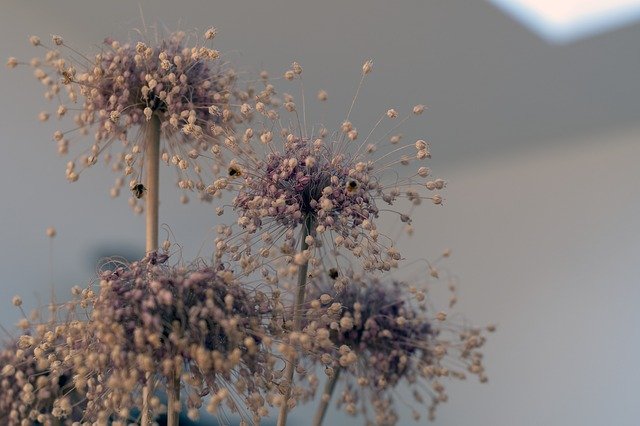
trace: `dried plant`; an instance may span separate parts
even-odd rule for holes
[[[337,403],[350,415],[362,414],[371,423],[379,425],[394,425],[399,419],[400,413],[409,407],[416,422],[421,419],[421,407],[430,399],[427,411],[430,419],[434,417],[436,406],[448,399],[443,381],[449,378],[464,380],[468,374],[476,375],[482,383],[487,380],[482,363],[482,354],[479,350],[486,341],[482,329],[471,327],[442,310],[436,311],[425,295],[431,283],[420,279],[404,282],[394,280],[392,276],[382,277],[350,272],[339,278],[348,283],[340,285],[341,291],[336,292],[333,285],[336,277],[320,276],[311,283],[304,332],[310,334],[309,344],[303,351],[311,365],[323,366],[328,377],[314,424],[321,424],[339,377],[345,384]],[[402,410],[397,409],[394,396],[400,385],[412,389],[414,404],[404,401]],[[453,293],[450,306],[455,303],[456,297]],[[486,329],[492,332],[495,327],[491,326]]]
[[[68,154],[72,138],[91,136],[90,141],[67,165],[66,176],[69,181],[76,181],[84,170],[96,164],[101,156],[120,175],[111,190],[111,196],[117,196],[127,177],[132,196],[130,202],[136,211],[141,212],[142,207],[136,203],[148,186],[143,177],[143,161],[148,150],[147,134],[156,131],[164,142],[159,155],[164,163],[175,166],[178,176],[178,185],[184,192],[198,190],[202,198],[211,199],[205,191],[205,181],[215,175],[220,165],[201,161],[201,155],[206,155],[222,133],[232,127],[236,116],[233,111],[233,102],[240,102],[250,95],[235,88],[237,76],[235,70],[222,60],[218,51],[210,47],[216,31],[210,28],[201,41],[197,35],[189,35],[181,31],[164,36],[158,32],[152,37],[147,29],[140,32],[139,41],[121,42],[111,38],[105,39],[102,48],[95,55],[84,55],[57,35],[52,36],[51,47],[35,35],[30,38],[31,45],[46,50],[42,58],[35,58],[24,64],[33,68],[34,76],[45,86],[45,98],[59,102],[54,114],[61,121],[71,116],[73,127],[55,131],[52,138],[57,142],[59,154]],[[52,115],[47,112],[40,112],[39,119],[45,122]],[[23,64],[14,58],[10,58],[7,64],[11,67]]]
[[[395,109],[385,109],[362,141],[350,120],[351,108],[344,120],[332,131],[323,126],[307,130],[305,106],[302,120],[292,95],[284,94],[284,112],[280,111],[275,87],[265,80],[265,88],[257,94],[255,101],[241,106],[241,113],[254,119],[251,123],[243,123],[227,135],[223,145],[233,158],[228,165],[228,177],[214,181],[214,190],[232,189],[238,191],[231,205],[239,217],[236,224],[243,230],[228,238],[233,231],[223,226],[218,243],[218,257],[228,252],[235,260],[247,254],[249,266],[254,265],[253,258],[270,258],[279,251],[287,255],[295,252],[296,232],[301,229],[310,251],[298,253],[296,263],[308,261],[318,247],[329,246],[334,252],[344,250],[361,259],[366,270],[389,270],[401,257],[394,240],[378,230],[377,219],[382,212],[393,211],[403,223],[411,223],[411,211],[401,212],[387,208],[406,198],[413,207],[426,198],[439,205],[443,200],[440,194],[427,194],[444,188],[445,180],[430,178],[430,170],[424,166],[411,167],[431,157],[428,143],[421,139],[408,144],[402,143],[397,130],[409,117],[421,115],[425,108],[422,104],[412,107],[406,117],[400,119]],[[288,80],[301,80],[302,68],[298,63],[294,63],[284,76]],[[372,61],[365,61],[358,90],[372,68]],[[405,174],[398,172],[399,167],[414,168]],[[351,107],[356,104],[357,92]]]
[[[442,204],[442,195],[428,192],[444,188],[445,182],[441,179],[430,179],[430,170],[424,166],[417,166],[405,175],[398,173],[398,167],[410,167],[431,157],[428,143],[421,139],[409,144],[402,143],[397,130],[409,117],[423,114],[424,105],[414,105],[402,120],[394,108],[384,110],[362,141],[350,117],[365,78],[373,70],[372,60],[363,63],[360,83],[346,116],[333,132],[324,127],[308,129],[303,91],[301,118],[293,96],[284,93],[282,106],[276,96],[276,87],[265,78],[263,90],[258,92],[255,100],[240,107],[241,113],[252,120],[227,133],[223,147],[232,157],[228,167],[228,177],[214,181],[214,191],[237,190],[231,206],[238,214],[237,227],[220,226],[216,255],[219,260],[240,261],[243,271],[249,273],[279,258],[292,264],[290,275],[298,274],[290,329],[294,334],[300,331],[307,279],[330,267],[339,269],[357,257],[366,271],[387,271],[397,266],[401,256],[394,240],[378,230],[377,219],[383,209],[380,204],[396,207],[400,199],[408,200],[410,207],[406,212],[392,210],[402,222],[411,223],[411,209],[427,198],[437,205]],[[296,368],[296,355],[294,351],[289,354],[285,375],[285,401],[281,406],[278,425],[285,426],[288,410],[296,405],[296,398],[292,396],[293,373]],[[283,76],[288,81],[299,80],[302,89],[302,67],[295,61]],[[277,281],[266,268],[265,280]],[[320,101],[327,100],[326,91],[319,94]]]
[[[320,381],[313,370],[324,367],[327,379],[313,424],[321,425],[339,379],[345,386],[337,402],[350,414],[363,414],[367,422],[383,425],[395,424],[399,418],[394,396],[400,384],[411,387],[417,406],[429,399],[428,417],[447,398],[442,381],[447,378],[464,379],[469,372],[486,381],[480,350],[485,341],[484,331],[450,320],[445,312],[433,310],[423,285],[396,280],[393,275],[403,259],[396,238],[380,228],[380,215],[391,212],[411,235],[412,213],[425,200],[440,206],[445,180],[433,177],[424,162],[431,158],[429,143],[420,138],[405,144],[398,130],[405,121],[426,111],[423,105],[411,106],[402,119],[396,109],[386,107],[362,136],[350,118],[366,76],[372,72],[373,62],[365,60],[355,95],[345,117],[335,126],[308,126],[300,63],[294,62],[284,74],[284,80],[299,82],[302,95],[300,107],[287,92],[281,95],[264,72],[259,91],[236,89],[236,72],[208,45],[216,32],[210,28],[201,39],[178,32],[151,40],[146,29],[138,42],[122,43],[110,38],[98,54],[87,57],[54,35],[48,48],[37,36],[30,43],[46,50],[43,58],[26,63],[45,87],[45,98],[58,100],[56,115],[62,119],[75,112],[74,128],[54,132],[60,154],[67,154],[72,136],[92,134],[92,142],[67,165],[67,179],[74,181],[101,156],[120,175],[110,193],[116,197],[128,176],[132,207],[142,213],[138,200],[146,200],[146,255],[141,261],[121,263],[99,273],[97,285],[74,289],[74,299],[59,305],[51,321],[32,326],[27,320],[24,334],[0,354],[2,371],[0,417],[11,424],[74,422],[123,425],[135,420],[146,426],[166,411],[169,425],[174,426],[184,405],[190,418],[197,420],[201,406],[219,417],[226,411],[240,415],[241,424],[258,423],[276,406],[279,426],[286,426],[289,410],[315,397]],[[169,264],[168,245],[158,251],[159,163],[175,165],[179,187],[209,201],[230,191],[236,224],[218,224],[213,263]],[[157,389],[167,392],[166,406],[155,393]],[[11,57],[6,65],[15,67],[23,63]],[[319,91],[318,100],[327,101],[327,92]]]
[[[69,417],[76,409],[73,404],[69,371],[50,370],[46,358],[36,358],[32,347],[23,349],[19,347],[26,345],[24,337],[21,343],[15,342],[8,345],[0,353],[0,362],[3,378],[0,382],[0,419],[4,424],[11,425],[31,424],[35,422],[42,424],[53,423],[58,419]]]
[[[84,371],[76,379],[89,400],[87,412],[94,419],[105,419],[115,416],[128,421],[134,408],[142,406],[142,389],[151,377],[151,383],[169,383],[175,379],[184,389],[189,416],[196,419],[205,396],[212,396],[206,409],[213,414],[218,414],[218,407],[226,405],[229,409],[255,420],[267,413],[261,391],[265,386],[263,378],[271,356],[264,342],[269,340],[262,319],[270,310],[268,298],[264,294],[249,291],[228,272],[215,270],[205,266],[168,266],[167,255],[151,253],[142,260],[102,272],[99,289],[91,302],[90,320],[83,323],[69,348],[75,371]]]

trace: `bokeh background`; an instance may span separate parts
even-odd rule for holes
[[[555,40],[539,36],[490,2],[457,0],[392,2],[379,0],[263,1],[61,1],[2,0],[0,16],[0,57],[14,56],[27,60],[36,54],[27,36],[59,34],[82,51],[96,50],[106,35],[126,40],[132,27],[141,27],[139,5],[147,23],[158,22],[170,29],[220,29],[215,45],[250,78],[263,68],[278,77],[294,60],[302,63],[308,98],[321,88],[328,91],[331,108],[314,117],[333,125],[343,117],[356,87],[363,59],[373,57],[375,68],[364,88],[353,121],[362,129],[390,106],[402,111],[419,102],[430,107],[423,117],[403,128],[406,138],[427,138],[432,145],[431,169],[448,180],[444,206],[423,206],[415,217],[416,236],[401,243],[412,258],[435,258],[445,247],[454,249],[448,268],[460,278],[458,310],[477,324],[498,323],[498,329],[485,348],[489,384],[450,384],[450,401],[440,407],[435,425],[637,425],[639,421],[640,353],[640,243],[640,27],[628,19],[622,27],[577,39]],[[144,218],[131,213],[124,196],[112,201],[107,194],[114,174],[97,166],[72,185],[64,179],[65,158],[59,158],[51,136],[57,123],[38,123],[37,113],[55,106],[42,98],[41,87],[27,68],[10,70],[2,66],[0,82],[0,323],[9,329],[20,317],[9,301],[14,294],[21,294],[30,308],[49,300],[52,284],[62,299],[70,287],[90,281],[99,258],[115,254],[138,256],[144,251]],[[195,201],[181,206],[171,170],[164,169],[160,219],[183,247],[184,259],[210,255],[215,217],[212,206]],[[293,411],[292,424],[306,425],[314,406]],[[333,410],[326,424],[362,424]],[[47,226],[55,226],[59,234],[51,243],[44,234]],[[412,424],[407,413],[402,424]]]

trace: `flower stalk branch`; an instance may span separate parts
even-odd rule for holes
[[[294,307],[292,332],[296,332],[300,331],[302,320],[302,311],[305,300],[305,295],[309,262],[308,256],[303,263],[299,266],[298,272],[297,293]],[[287,386],[282,405],[281,405],[277,423],[277,426],[285,426],[289,409],[289,401],[291,397],[293,386],[293,378],[296,367],[296,362],[297,354],[293,351],[285,370],[285,374]],[[303,253],[310,248],[306,241],[308,236],[312,234],[313,229],[315,226],[315,218],[313,214],[308,214],[305,219],[302,231],[300,252]]]
[[[321,397],[320,403],[316,412],[313,422],[313,426],[321,426],[323,422],[325,415],[333,394],[335,387],[340,375],[341,368],[342,367],[338,366],[334,368],[334,372],[332,376],[326,382],[324,391]]]
[[[159,183],[160,139],[160,120],[155,113],[147,123],[146,129],[145,152],[144,165],[146,172],[146,253],[158,250]],[[168,403],[167,422],[168,426],[175,426],[179,424],[180,383],[178,376],[168,379],[167,387]],[[149,425],[149,402],[151,383],[151,378],[147,376],[147,384],[143,390],[143,400],[142,425]]]

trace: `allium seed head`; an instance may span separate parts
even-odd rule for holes
[[[229,178],[224,185],[214,182],[209,188],[215,195],[223,188],[239,191],[232,204],[239,216],[237,223],[243,235],[220,236],[218,241],[232,239],[234,244],[227,244],[215,255],[238,260],[246,255],[245,268],[258,267],[266,261],[257,258],[270,254],[292,256],[298,242],[296,233],[303,229],[314,238],[315,243],[309,249],[311,258],[319,255],[315,250],[343,250],[360,259],[366,270],[387,270],[395,266],[401,255],[389,252],[395,249],[392,241],[377,229],[377,220],[382,210],[394,212],[405,222],[410,222],[409,214],[394,209],[408,209],[428,198],[436,204],[442,204],[442,195],[427,196],[423,180],[428,174],[425,166],[405,174],[401,173],[400,168],[430,159],[428,145],[424,140],[396,147],[388,146],[400,142],[388,139],[395,129],[414,114],[410,112],[402,119],[396,109],[385,109],[370,131],[360,134],[347,114],[333,132],[323,128],[306,129],[297,111],[304,113],[304,108],[297,107],[291,94],[283,94],[284,114],[291,114],[290,127],[285,127],[279,113],[275,87],[265,81],[265,89],[257,92],[254,109],[262,118],[257,125],[242,123],[226,136],[224,147],[233,159],[228,169]],[[295,61],[285,75],[286,80],[302,79],[302,66]],[[278,238],[265,240],[263,246],[252,252],[254,241],[260,243],[262,233],[267,231]],[[372,71],[371,60],[363,64],[363,77]],[[326,99],[326,93],[320,92],[319,99]],[[384,126],[391,123],[391,130],[383,130]],[[280,250],[270,250],[278,242]],[[362,142],[357,141],[364,135]]]
[[[432,400],[427,413],[432,418],[437,405],[448,399],[443,382],[449,378],[464,379],[467,373],[477,375],[481,382],[486,381],[480,350],[486,339],[481,331],[449,321],[445,312],[432,312],[416,295],[424,292],[407,283],[346,271],[340,277],[345,283],[336,294],[332,288],[335,278],[319,277],[310,283],[307,300],[311,301],[306,316],[306,324],[303,332],[313,336],[312,345],[305,350],[305,361],[325,366],[329,379],[340,370],[340,380],[346,381],[346,388],[336,402],[351,414],[363,414],[369,421],[367,410],[361,410],[350,402],[368,398],[375,415],[373,424],[394,425],[405,409],[397,409],[394,404],[394,394],[400,383],[412,390],[416,404],[414,418],[420,416],[419,408],[427,397]],[[333,305],[328,305],[329,300],[335,301]]]
[[[140,391],[145,384],[147,375],[162,380],[168,380],[177,374],[187,375],[184,382],[190,396],[187,400],[188,409],[201,407],[203,395],[218,393],[231,386],[240,400],[225,405],[239,412],[238,404],[246,404],[255,415],[262,405],[250,401],[251,396],[261,393],[259,383],[254,380],[267,366],[268,354],[261,345],[265,331],[262,326],[262,316],[268,307],[265,297],[260,298],[242,288],[230,273],[205,267],[173,267],[166,264],[167,255],[151,253],[145,259],[101,273],[100,292],[93,298],[91,319],[85,326],[85,337],[75,346],[74,355],[84,358],[83,362],[90,373],[107,381],[108,386],[101,392],[89,394],[88,416],[112,415],[141,406]]]
[[[82,154],[73,160],[76,169],[67,169],[67,180],[75,181],[84,169],[96,163],[97,157],[104,157],[114,171],[128,175],[140,172],[145,147],[141,140],[150,129],[152,118],[159,119],[163,153],[185,162],[178,172],[181,181],[187,179],[199,183],[182,188],[191,191],[201,187],[201,198],[209,199],[203,181],[215,175],[220,167],[220,160],[206,167],[200,166],[200,160],[189,156],[188,152],[206,153],[219,142],[220,129],[226,133],[241,116],[233,111],[233,99],[245,100],[249,93],[235,90],[236,72],[218,59],[220,53],[206,45],[194,43],[183,32],[175,32],[158,41],[120,42],[111,38],[105,39],[104,48],[94,55],[82,55],[72,48],[59,36],[52,36],[53,48],[46,48],[45,57],[32,62],[35,77],[44,84],[46,97],[59,99],[62,103],[56,109],[59,118],[69,117],[70,106],[75,104],[72,130],[55,132],[54,136],[61,154],[67,154],[70,140],[74,135],[81,137],[91,135],[89,144]],[[210,29],[205,34],[205,41],[212,40],[216,30]],[[42,46],[40,39],[34,36],[30,40],[34,46]],[[18,65],[17,59],[11,57],[7,64],[10,68]]]

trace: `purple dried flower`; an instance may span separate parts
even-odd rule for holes
[[[230,103],[234,99],[245,100],[250,94],[234,90],[236,72],[219,59],[220,53],[209,46],[211,37],[208,31],[202,42],[179,31],[169,35],[164,39],[123,43],[111,38],[105,39],[103,48],[93,56],[86,56],[71,47],[59,36],[53,36],[53,47],[48,48],[36,37],[30,38],[33,45],[47,49],[44,57],[31,60],[35,77],[44,85],[46,99],[58,99],[60,103],[55,113],[60,120],[75,111],[73,130],[59,130],[54,133],[60,155],[69,151],[69,137],[76,132],[85,137],[93,132],[93,142],[83,150],[82,155],[68,163],[66,172],[67,180],[76,181],[83,170],[95,164],[100,156],[117,172],[122,174],[111,191],[112,196],[117,196],[126,176],[130,177],[129,187],[133,190],[138,188],[145,147],[143,133],[150,131],[147,123],[154,117],[158,117],[161,124],[160,131],[165,143],[161,156],[165,163],[174,165],[178,173],[178,186],[184,190],[199,190],[206,199],[204,180],[217,170],[218,165],[204,167],[198,158],[215,145],[219,135],[231,129],[235,116]],[[50,113],[42,112],[39,117],[43,122],[49,118]]]
[[[429,417],[433,418],[436,406],[449,399],[442,381],[446,378],[465,379],[467,373],[477,375],[482,383],[487,380],[482,363],[482,354],[478,349],[486,342],[482,331],[449,321],[445,312],[432,313],[427,307],[423,292],[416,289],[415,285],[394,281],[388,282],[376,277],[348,273],[340,279],[348,282],[338,294],[330,295],[334,292],[327,283],[322,281],[310,291],[305,332],[310,335],[313,346],[307,349],[308,359],[314,364],[324,365],[330,383],[339,378],[346,384],[338,403],[350,414],[363,414],[368,419],[367,404],[358,404],[368,398],[373,411],[375,424],[392,425],[397,423],[399,416],[394,404],[395,389],[402,383],[412,390],[416,404],[420,405],[430,397]],[[419,409],[413,407],[412,414],[416,421],[421,417]],[[323,394],[325,404],[331,394]]]
[[[224,406],[244,416],[258,418],[267,414],[263,393],[268,389],[264,379],[271,358],[265,347],[269,340],[263,328],[263,315],[269,311],[269,302],[264,294],[245,290],[233,277],[231,273],[206,267],[174,267],[166,264],[167,256],[151,252],[145,259],[102,273],[99,294],[93,297],[91,319],[82,326],[80,332],[68,339],[72,342],[70,357],[78,374],[75,386],[88,398],[86,417],[100,421],[113,416],[124,420],[131,417],[133,407],[142,407],[140,390],[148,383],[148,375],[156,383],[178,376],[186,394],[185,402],[191,416],[195,418],[205,396],[211,396],[207,408],[214,414]],[[160,411],[159,399],[151,398],[151,409],[157,415]]]
[[[426,180],[431,173],[425,166],[419,167],[405,176],[399,174],[399,168],[430,158],[428,144],[422,140],[398,146],[401,137],[393,133],[408,117],[423,113],[424,106],[417,106],[397,123],[398,113],[392,109],[383,113],[364,140],[358,142],[358,132],[347,117],[333,133],[324,128],[308,130],[302,123],[292,96],[284,94],[284,109],[293,115],[290,127],[284,127],[279,111],[274,86],[265,83],[265,89],[258,93],[254,105],[244,104],[241,110],[251,117],[256,110],[255,125],[240,127],[227,135],[223,145],[234,158],[228,165],[228,177],[217,179],[209,189],[213,194],[229,187],[240,191],[231,204],[239,216],[237,223],[242,231],[236,235],[229,227],[222,227],[217,242],[218,256],[228,255],[233,259],[248,257],[245,263],[251,268],[262,263],[256,259],[275,257],[278,251],[292,257],[296,250],[296,231],[305,226],[305,244],[309,246],[307,253],[297,253],[296,264],[302,264],[314,257],[315,249],[327,245],[336,251],[334,256],[338,261],[337,251],[343,248],[353,256],[361,258],[365,270],[388,270],[396,266],[401,257],[393,240],[379,231],[376,223],[380,213],[389,209],[410,209],[426,198],[440,205],[443,198],[438,194],[428,196],[425,191],[442,189],[446,184],[442,179]],[[284,77],[289,80],[301,78],[302,68],[296,62]],[[409,214],[392,210],[405,224],[412,222]],[[391,129],[381,131],[388,121]],[[400,202],[404,198],[410,206]],[[362,76],[371,71],[368,67]],[[320,99],[327,99],[324,92]]]

